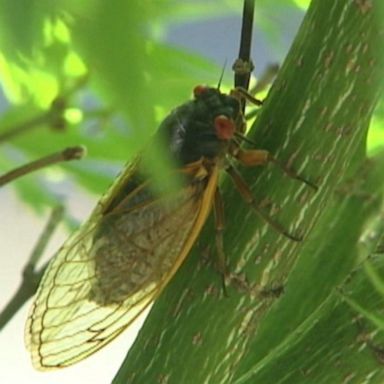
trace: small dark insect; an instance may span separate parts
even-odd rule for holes
[[[65,243],[51,261],[40,284],[26,324],[26,343],[31,353],[33,365],[38,369],[52,369],[70,365],[83,359],[104,346],[129,326],[160,293],[181,265],[197,238],[213,205],[215,210],[218,231],[217,240],[219,256],[223,258],[222,240],[223,212],[218,186],[219,171],[225,170],[231,177],[244,199],[276,229],[294,240],[300,240],[286,232],[280,225],[258,210],[249,188],[230,162],[234,159],[247,166],[261,165],[274,160],[266,150],[243,150],[239,144],[244,140],[245,122],[240,103],[245,99],[260,103],[241,89],[236,89],[225,95],[215,88],[199,86],[194,89],[194,99],[176,108],[162,123],[157,134],[166,139],[171,153],[178,167],[174,172],[178,172],[184,181],[183,187],[169,196],[158,196],[151,191],[150,182],[144,175],[141,165],[142,157],[138,158],[124,170],[98,204],[89,219]]]

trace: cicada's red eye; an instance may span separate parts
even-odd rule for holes
[[[232,139],[233,136],[236,128],[233,120],[224,115],[218,115],[214,120],[214,124],[216,132],[216,133],[219,139],[224,140],[228,140]]]
[[[193,94],[195,98],[199,96],[205,92],[208,88],[207,86],[203,85],[199,85],[195,86],[193,90]]]

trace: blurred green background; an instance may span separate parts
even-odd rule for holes
[[[63,199],[67,187],[74,183],[99,196],[103,192],[126,162],[143,147],[162,119],[172,108],[189,99],[194,86],[201,83],[215,85],[225,64],[224,85],[230,88],[232,84],[231,65],[236,57],[239,43],[242,1],[174,1],[168,0],[141,2],[60,1],[18,2],[2,0],[0,4],[0,78],[2,94],[0,105],[0,174],[27,162],[70,146],[82,144],[88,148],[88,156],[80,161],[52,166],[13,182],[12,186],[23,200],[39,211]],[[271,63],[281,64],[304,14],[307,1],[256,1],[254,45],[253,52],[257,76]],[[369,139],[369,146],[372,150],[383,144],[383,108],[379,107],[375,116]],[[153,174],[161,181],[162,153],[154,148],[154,158],[161,159],[152,163]],[[9,133],[19,129],[23,132],[6,137]],[[59,104],[60,108],[53,107],[51,103]]]

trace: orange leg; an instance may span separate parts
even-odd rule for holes
[[[224,220],[224,207],[222,198],[219,189],[216,189],[214,200],[214,210],[216,226],[216,245],[218,264],[218,268],[222,278],[222,287],[224,295],[228,297],[229,295],[227,289],[231,284],[235,284],[236,288],[249,292],[249,286],[244,277],[238,276],[231,271],[228,266],[226,260],[223,243],[223,233],[225,225]]]
[[[239,147],[234,155],[234,157],[245,166],[251,166],[264,165],[269,162],[275,164],[285,173],[292,178],[296,179],[304,183],[310,187],[317,191],[317,186],[308,180],[303,177],[299,175],[291,169],[287,167],[272,156],[268,151],[264,150],[244,150]]]
[[[247,166],[253,166],[264,165],[270,161],[271,160],[269,160],[271,156],[269,152],[265,150],[246,150],[239,148],[237,148],[235,154],[234,152],[234,156],[242,165]]]
[[[272,156],[270,155],[268,159],[268,161],[275,164],[286,174],[290,177],[294,179],[298,180],[304,183],[308,186],[317,191],[318,189],[317,185],[306,179],[302,176],[298,174],[293,170],[287,167]]]
[[[258,206],[252,194],[252,192],[246,183],[238,172],[234,167],[230,166],[225,170],[230,176],[239,192],[243,198],[252,208],[255,212],[259,215],[270,225],[278,232],[284,235],[288,238],[294,241],[302,241],[302,236],[293,235],[286,230],[282,225],[275,221],[268,215],[261,210]],[[252,151],[255,152],[267,152],[265,151]],[[260,153],[261,158],[262,153]]]
[[[244,99],[255,105],[260,106],[264,103],[260,100],[256,98],[252,95],[245,89],[241,87],[236,87],[235,89],[231,91],[231,95],[240,99]]]
[[[216,242],[216,246],[218,262],[218,267],[222,277],[222,282],[224,294],[227,296],[227,292],[226,287],[229,280],[229,275],[226,262],[223,243],[223,233],[225,225],[224,218],[224,206],[222,198],[219,189],[217,188],[215,193],[214,200],[214,209],[215,219],[216,237],[215,235]]]

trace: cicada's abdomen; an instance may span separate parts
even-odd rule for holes
[[[103,306],[120,303],[144,287],[156,286],[159,281],[163,281],[166,275],[175,263],[201,209],[201,195],[206,188],[207,178],[194,181],[194,185],[183,188],[176,195],[156,198],[146,187],[140,189],[140,185],[128,193],[128,198],[122,200],[108,213],[96,232],[92,249],[92,262],[96,278],[89,298]]]

